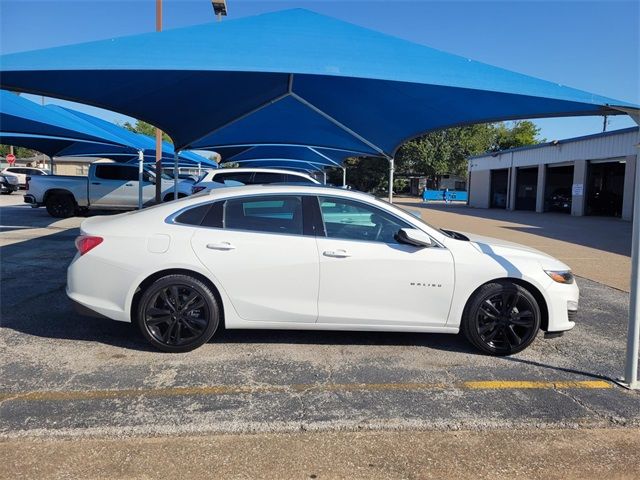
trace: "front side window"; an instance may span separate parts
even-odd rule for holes
[[[375,207],[362,203],[336,197],[319,197],[320,207],[327,237],[351,240],[390,243],[399,243],[395,237],[400,228],[413,228],[411,225]]]
[[[224,215],[224,229],[232,229],[247,230],[270,233],[279,233],[293,235],[303,235],[303,217],[302,198],[298,196],[261,196],[255,197],[230,199],[225,202]]]

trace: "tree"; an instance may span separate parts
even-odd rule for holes
[[[156,133],[156,127],[146,122],[140,120],[136,120],[134,124],[127,121],[120,125],[122,127],[130,131],[146,135],[155,138]],[[163,132],[163,140],[168,142],[173,143],[171,139],[167,134]]]
[[[14,147],[14,155],[18,158],[25,158],[34,157],[40,153],[34,150],[22,147]],[[7,145],[0,145],[0,157],[3,157],[3,160],[10,152],[10,147]]]
[[[484,153],[540,143],[546,140],[538,138],[540,129],[531,121],[517,121],[506,123],[477,124],[463,127],[457,127],[429,133],[408,141],[399,148],[395,158],[395,169],[398,176],[414,175],[435,178],[440,175],[447,174],[467,176],[467,158]],[[355,158],[346,160],[348,182],[356,188],[365,191],[380,191],[387,188],[388,163],[380,158]]]

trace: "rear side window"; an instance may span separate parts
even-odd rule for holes
[[[216,202],[214,203],[208,203],[194,207],[184,211],[174,219],[175,222],[186,225],[199,226],[214,228],[222,228],[223,224],[223,214],[224,202]]]
[[[138,173],[137,168],[126,166],[105,164],[107,165],[100,165],[96,166],[95,174],[97,178],[106,180],[137,181],[138,179]]]
[[[302,198],[298,196],[262,196],[258,197],[231,199],[226,201],[224,215],[224,228],[255,231],[270,233],[279,233],[293,235],[303,235],[303,217]]]
[[[286,175],[281,173],[271,172],[256,172],[253,179],[253,184],[264,184],[277,183],[281,183],[286,181]]]

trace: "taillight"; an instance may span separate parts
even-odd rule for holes
[[[103,242],[103,238],[95,236],[86,236],[82,235],[76,238],[75,243],[77,249],[81,256],[85,254]]]
[[[192,189],[192,194],[195,194],[201,191],[206,189],[206,187],[202,186],[193,186]]]

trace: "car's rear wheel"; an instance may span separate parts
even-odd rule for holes
[[[215,296],[208,285],[197,279],[187,275],[168,275],[155,281],[143,292],[138,305],[136,321],[142,333],[149,342],[160,350],[173,353],[190,351],[202,345],[211,339],[219,325],[219,307]]]
[[[467,339],[475,346],[484,352],[494,355],[508,355],[522,351],[534,341],[541,325],[541,312],[538,303],[533,295],[526,289],[520,285],[509,281],[501,281],[487,284],[481,287],[469,301],[463,314],[461,328]]]
[[[53,194],[48,196],[45,204],[47,212],[53,217],[58,218],[68,218],[74,216],[76,209],[76,205],[72,196],[67,194]]]

